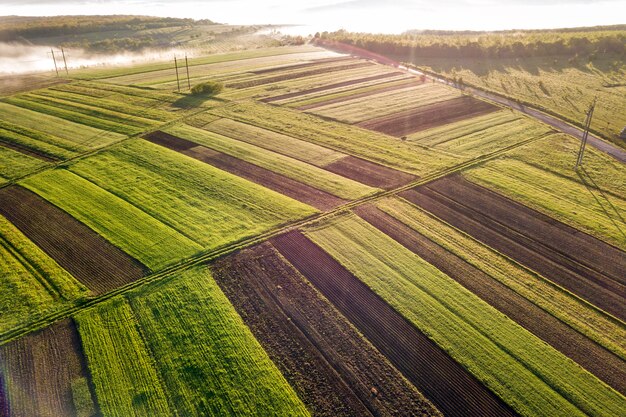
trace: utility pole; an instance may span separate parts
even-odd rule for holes
[[[589,131],[590,126],[593,114],[596,103],[597,96],[592,103],[587,113],[585,124],[585,128],[581,142],[581,146],[579,150],[577,161],[575,167],[576,171],[582,163],[585,149],[588,137]]]
[[[54,53],[53,49],[51,47],[51,52],[53,60],[56,73],[56,74],[58,78],[59,74]]]
[[[188,86],[189,90],[191,90],[190,83],[189,71],[188,64],[187,54],[185,54],[185,61],[187,77],[188,82]]]
[[[69,75],[66,59],[64,52],[64,50],[62,47],[61,50],[63,58],[66,74],[67,75]]]
[[[177,84],[178,92],[180,92],[180,86],[178,70],[177,65],[177,60],[175,56],[174,59],[176,71]]]

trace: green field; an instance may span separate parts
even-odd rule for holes
[[[4,162],[0,166],[0,185],[42,168],[48,165],[48,163],[36,158],[3,146],[0,143],[0,160]]]
[[[197,127],[229,137],[278,153],[300,160],[319,167],[322,167],[338,160],[345,156],[345,154],[312,143],[258,127],[253,125],[243,123],[230,119],[222,118]],[[203,114],[198,115],[198,120],[211,115]]]
[[[590,62],[583,59],[572,62],[565,56],[553,56],[518,59],[496,59],[482,60],[468,59],[422,58],[416,63],[419,67],[452,78],[462,78],[464,83],[511,97],[557,114],[579,125],[583,125],[586,111],[596,96],[598,101],[592,122],[592,129],[624,146],[624,141],[617,140],[617,136],[626,125],[626,112],[623,111],[626,92],[626,64],[623,57],[607,55]]]
[[[520,202],[626,250],[626,223],[624,219],[626,211],[626,172],[622,163],[588,145],[582,169],[576,172],[573,168],[576,161],[580,141],[568,136],[560,134],[550,136],[531,144],[526,145],[499,158],[464,173],[468,179],[493,189]]]
[[[64,148],[79,151],[83,151],[89,149],[93,149],[109,145],[124,138],[124,136],[120,134],[92,127],[42,113],[0,102],[0,121],[31,130],[38,133],[40,132],[54,144]],[[55,138],[61,138],[64,142],[56,142]],[[39,140],[38,136],[33,138]]]
[[[0,216],[0,283],[0,333],[6,331],[61,308],[71,305],[89,295],[88,289],[81,284],[24,235],[4,217]]]
[[[166,132],[195,142],[213,149],[230,155],[286,176],[300,182],[304,183],[342,198],[350,200],[357,199],[373,193],[378,190],[349,179],[319,168],[313,165],[243,142],[215,133],[185,125],[178,125],[165,129]]]
[[[135,258],[152,270],[157,270],[171,263],[188,257],[202,250],[201,246],[133,205],[87,180],[65,169],[56,169],[31,177],[20,183],[59,207]]]
[[[621,323],[599,311],[577,297],[548,281],[544,278],[525,269],[501,254],[445,223],[405,200],[398,198],[389,198],[378,202],[377,207],[444,248],[474,266],[529,300],[578,331],[626,360],[626,329]]]
[[[260,127],[348,154],[361,157],[375,162],[419,175],[424,175],[443,168],[451,166],[459,162],[458,158],[419,146],[413,143],[400,141],[396,138],[379,133],[335,122],[323,120],[317,117],[282,107],[271,106],[249,101],[245,101],[211,108],[208,113],[255,125]],[[283,122],[289,119],[289,123]]]
[[[348,123],[356,123],[374,118],[392,114],[401,111],[428,105],[462,96],[459,92],[451,88],[436,84],[425,84],[419,86],[345,101],[320,107],[313,109],[313,112],[320,115],[333,118]]]
[[[97,400],[103,415],[120,417],[133,416],[167,416],[172,414],[154,363],[138,329],[138,325],[129,304],[122,298],[116,298],[108,302],[100,305],[95,309],[82,312],[75,317],[89,369],[95,389]]]
[[[172,415],[197,416],[274,415],[307,416],[308,412],[215,283],[206,267],[197,267],[155,284],[133,291],[124,298],[115,298],[93,309],[85,311],[76,316],[80,334],[103,416],[158,416]]]
[[[142,140],[136,140],[116,148],[82,160],[71,166],[70,170],[131,204],[160,222],[208,250],[214,249],[257,234],[290,221],[316,213],[315,209],[260,186],[178,153]]]
[[[426,130],[409,135],[407,139],[414,141],[421,145],[463,156],[475,157],[496,151],[526,140],[546,135],[552,131],[549,127],[509,110],[504,110]]]
[[[380,231],[353,215],[338,217],[331,222],[307,229],[306,234],[433,340],[500,397],[522,415],[545,416],[610,416],[621,415],[626,411],[624,398],[570,360],[502,314],[456,282]]]

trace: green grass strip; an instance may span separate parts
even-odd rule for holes
[[[104,417],[137,417],[170,416],[171,412],[154,363],[141,337],[132,311],[125,299],[117,297],[92,309],[80,313],[75,316],[79,332],[100,408]]]
[[[270,359],[212,278],[207,268],[203,266],[183,272],[173,278],[139,290],[131,296],[131,303],[147,340],[178,415],[191,416],[307,416],[308,412],[293,390]]]
[[[75,174],[63,169],[56,169],[39,174],[22,182],[22,184],[62,209],[150,268],[154,272],[170,263],[189,257],[202,250],[201,246],[172,229],[120,198]]]

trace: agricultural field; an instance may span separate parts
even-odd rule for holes
[[[626,196],[624,163],[589,145],[581,169],[573,170],[580,142],[514,109],[483,100],[393,66],[308,45],[252,49],[190,58],[190,82],[219,81],[225,87],[216,97],[189,95],[185,72],[180,89],[170,62],[148,63],[127,67],[81,69],[63,82],[6,95],[0,105],[0,416],[283,416],[608,416],[626,415],[626,280]],[[176,36],[191,36],[201,29],[189,27]],[[154,28],[154,37],[167,36],[167,28]]]

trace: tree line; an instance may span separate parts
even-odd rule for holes
[[[198,25],[216,24],[208,19],[201,20],[172,18],[167,18],[136,16],[57,16],[55,17],[36,18],[24,17],[8,17],[0,18],[0,41],[8,42],[58,36],[77,35],[88,33],[125,30],[132,31],[137,31],[149,29],[157,29],[169,27],[192,27]]]
[[[600,27],[595,30],[504,31],[500,32],[462,32],[412,31],[397,35],[347,32],[343,31],[316,33],[316,38],[344,43],[384,55],[399,57],[463,58],[522,58],[548,56],[588,56],[592,58],[599,54],[614,54],[626,56],[626,25],[610,27]]]

